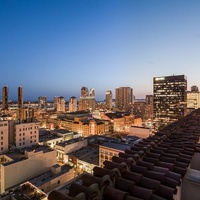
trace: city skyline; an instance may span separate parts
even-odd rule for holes
[[[200,58],[200,29],[198,24],[200,17],[199,9],[200,1],[161,1],[157,0],[147,1],[137,1],[131,0],[121,1],[115,0],[103,1],[65,1],[61,0],[37,1],[12,1],[0,1],[0,23],[1,27],[0,36],[1,40],[0,51],[1,80],[0,85],[2,89],[6,84],[9,88],[9,99],[17,100],[17,87],[22,85],[25,100],[36,100],[40,96],[47,96],[48,100],[52,100],[54,96],[64,96],[67,102],[72,95],[80,99],[80,91],[83,86],[95,89],[96,100],[104,100],[106,91],[110,89],[114,93],[117,87],[131,87],[136,98],[143,98],[149,94],[153,94],[153,77],[177,75],[183,74],[187,76],[189,90],[192,85],[200,86],[198,78]]]

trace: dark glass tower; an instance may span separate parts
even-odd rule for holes
[[[22,108],[23,106],[23,90],[21,86],[19,86],[18,89],[18,108]]]
[[[172,75],[174,76],[158,77],[154,77],[153,80],[153,88],[154,96],[153,100],[154,110],[154,117],[155,129],[161,129],[165,126],[185,116],[187,111],[187,80],[185,76],[183,75]]]
[[[8,110],[8,93],[9,91],[8,86],[4,86],[6,87],[3,87],[2,92],[2,109],[4,110]]]

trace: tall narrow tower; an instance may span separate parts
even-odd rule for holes
[[[112,91],[111,90],[107,90],[106,93],[105,97],[106,103],[106,107],[109,109],[113,108],[112,107]]]
[[[133,94],[133,89],[129,87],[120,87],[115,89],[115,99],[116,103],[115,107],[120,110],[125,110],[132,104]]]
[[[4,110],[8,110],[8,93],[9,91],[8,86],[4,86],[2,90],[2,109]]]
[[[23,90],[21,86],[19,86],[18,89],[18,108],[22,108],[23,106]]]

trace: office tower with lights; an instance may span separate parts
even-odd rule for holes
[[[8,93],[9,91],[8,86],[4,86],[2,90],[2,109],[4,110],[8,110]]]
[[[56,96],[53,98],[53,105],[55,112],[57,110],[58,98],[60,97]]]
[[[72,96],[69,101],[69,112],[76,112],[77,110],[77,102],[76,97]]]
[[[21,86],[19,86],[18,89],[18,108],[22,108],[23,106],[23,90]]]
[[[46,110],[47,108],[47,97],[45,96],[40,96],[38,99],[38,105],[40,109]]]
[[[191,86],[191,92],[199,92],[199,90],[197,86],[195,85],[196,86]]]
[[[187,108],[189,112],[195,109],[196,109],[200,108],[200,94],[199,90],[197,86],[192,86],[191,89],[191,91],[188,91],[187,94]]]
[[[115,106],[117,109],[125,111],[126,110],[131,107],[131,105],[133,102],[133,89],[129,87],[120,87],[115,89]]]
[[[60,112],[65,112],[65,98],[61,96],[59,98],[58,96],[57,105],[57,111]]]
[[[81,96],[79,102],[79,110],[90,110],[90,111],[95,109],[96,105],[95,95],[95,91],[94,88],[90,89],[90,92],[87,87],[82,87],[81,90]]]
[[[153,95],[146,95],[145,102],[147,104],[153,104]]]
[[[154,116],[155,129],[157,130],[161,129],[167,125],[185,116],[187,112],[187,80],[185,76],[183,75],[175,75],[171,76],[153,77],[153,88],[154,96],[153,100]]]
[[[112,107],[112,91],[111,90],[107,90],[105,95],[106,107],[109,109],[113,108]]]
[[[89,91],[87,87],[82,87],[81,90],[81,97],[88,97],[89,95]]]

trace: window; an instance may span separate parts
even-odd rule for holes
[[[1,140],[3,140],[3,137],[1,137]]]
[[[3,150],[3,147],[1,147],[1,150]]]
[[[3,145],[3,142],[1,142],[1,145]]]
[[[25,134],[26,133],[23,133],[23,137]]]
[[[25,137],[23,137],[23,140],[25,140]]]
[[[1,131],[1,134],[3,134],[3,131]]]
[[[25,142],[23,142],[23,145],[25,145]]]

